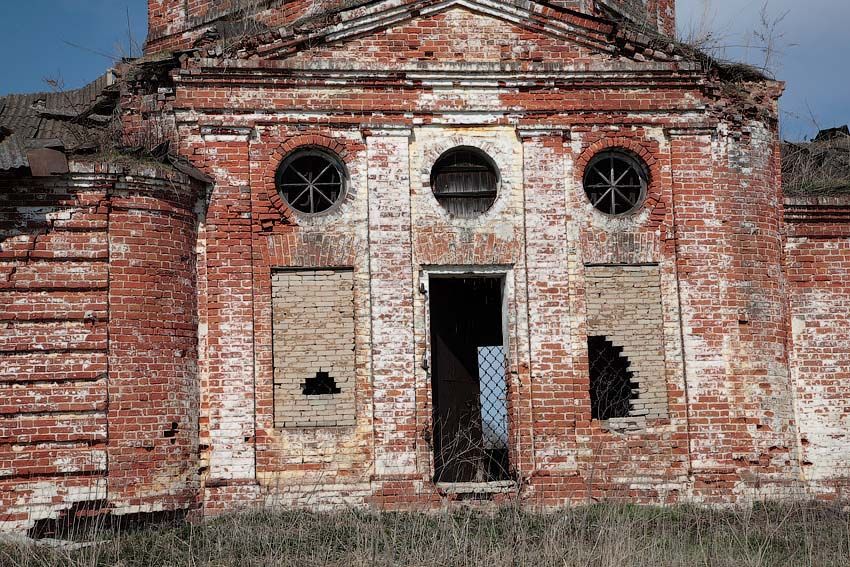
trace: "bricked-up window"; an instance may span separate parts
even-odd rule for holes
[[[328,269],[324,270],[289,270],[272,273],[274,376],[274,413],[276,427],[304,427],[353,425],[355,421],[355,336],[353,274],[351,269]]]
[[[277,170],[276,181],[278,192],[290,207],[302,213],[315,214],[327,211],[341,201],[346,192],[346,177],[344,165],[337,157],[324,149],[314,148],[308,148],[295,151],[283,160]]]
[[[591,406],[593,419],[607,420],[614,418],[628,417],[631,410],[631,400],[637,397],[634,391],[633,374],[629,369],[630,363],[627,357],[623,354],[623,347],[614,345],[606,336],[590,336],[588,340],[588,351],[590,383]]]
[[[431,188],[438,202],[453,216],[465,218],[472,217],[487,211],[493,204],[497,196],[498,176],[496,169],[489,157],[476,148],[458,147],[445,153],[436,161],[431,174]]]
[[[665,419],[668,415],[663,312],[661,297],[660,272],[658,265],[590,265],[585,267],[590,394],[593,419],[607,420],[612,427],[640,427],[646,419]]]
[[[590,161],[585,170],[583,181],[584,190],[592,205],[601,212],[616,216],[629,214],[640,208],[645,199],[648,181],[648,171],[646,166],[639,158],[624,150],[611,150],[598,153]]]

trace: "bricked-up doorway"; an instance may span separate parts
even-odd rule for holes
[[[431,338],[434,461],[436,482],[487,482],[509,480],[507,398],[507,389],[503,321],[503,278],[488,276],[458,277],[432,277],[429,282]]]

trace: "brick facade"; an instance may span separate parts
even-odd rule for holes
[[[850,476],[850,456],[846,451],[848,436],[846,407],[848,396],[848,361],[846,345],[850,342],[850,327],[846,316],[850,294],[848,274],[850,269],[850,233],[847,222],[850,218],[850,200],[845,196],[813,197],[793,197],[786,200],[785,216],[786,220],[785,267],[788,280],[789,297],[791,386],[795,395],[801,456],[801,475],[823,498],[846,499],[847,481]]]
[[[183,175],[155,168],[126,168],[112,165],[75,163],[70,174],[56,178],[0,177],[3,237],[0,260],[4,276],[0,285],[2,332],[0,340],[0,450],[3,454],[0,477],[0,529],[19,529],[62,516],[70,509],[110,511],[117,514],[182,510],[192,505],[199,486],[196,457],[198,449],[197,316],[195,275],[196,205],[201,189]]]
[[[0,260],[7,273],[0,333],[0,387],[14,403],[0,406],[0,480],[9,529],[26,529],[82,502],[105,501],[116,514],[184,508],[210,515],[245,506],[417,508],[439,506],[468,492],[497,501],[515,495],[531,506],[553,506],[604,499],[660,503],[678,501],[737,503],[803,491],[838,498],[847,480],[846,365],[846,202],[788,202],[783,208],[776,119],[781,85],[760,77],[731,78],[654,40],[612,14],[627,4],[663,31],[673,27],[674,2],[518,2],[495,0],[348,3],[322,12],[313,2],[150,0],[149,59],[123,70],[122,110],[127,137],[163,128],[180,154],[215,181],[207,191],[122,173],[86,172],[30,184],[4,179],[3,207],[23,213],[50,201],[57,208],[31,230],[4,232]],[[429,286],[432,278],[486,276],[501,280],[510,481],[466,486],[435,484]],[[305,147],[329,152],[344,166],[347,188],[343,198],[324,214],[305,214],[288,205],[275,183],[280,161]],[[492,207],[468,218],[453,217],[434,197],[431,172],[442,155],[458,147],[485,157],[498,182]],[[639,394],[630,417],[617,424],[592,418],[587,336],[611,337],[631,361]],[[583,183],[595,155],[620,150],[642,163],[647,177],[638,208],[627,215],[610,215],[595,209]],[[306,396],[306,379],[327,372],[340,392]],[[235,36],[221,37],[236,22],[245,28]],[[166,50],[194,48],[171,57]]]

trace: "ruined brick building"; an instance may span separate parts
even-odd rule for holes
[[[596,500],[738,502],[791,493],[840,499],[850,472],[850,197],[800,188],[782,194],[777,112],[782,85],[741,66],[722,64],[669,39],[674,31],[674,0],[345,0],[150,0],[146,55],[80,91],[0,98],[0,521],[5,529],[30,529],[42,522],[93,508],[121,515],[178,510],[213,513],[245,506],[424,508],[459,499],[494,500],[516,497],[532,507]],[[148,148],[132,157],[104,151],[103,139],[117,128],[124,147]]]

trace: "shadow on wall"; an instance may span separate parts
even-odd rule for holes
[[[79,208],[83,206],[79,199],[65,188],[61,188],[53,181],[47,183],[39,182],[28,176],[18,174],[13,177],[9,176],[0,177],[0,252],[13,258],[29,260],[37,246],[39,237],[46,235],[62,224],[67,224]]]

